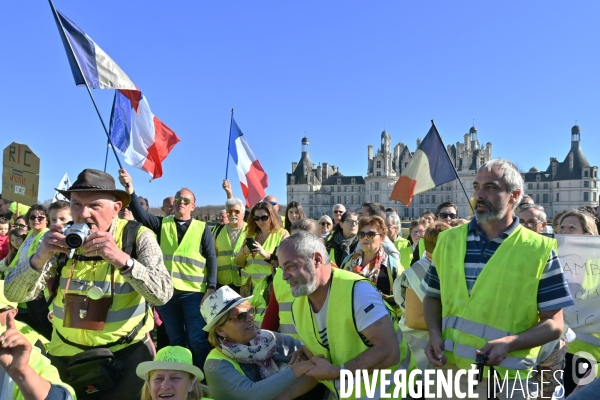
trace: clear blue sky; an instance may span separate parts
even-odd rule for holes
[[[190,1],[55,0],[55,6],[82,29],[115,60],[145,94],[154,113],[182,138],[164,164],[164,177],[149,183],[147,174],[130,166],[137,193],[149,197],[153,207],[184,185],[196,191],[198,205],[223,203],[224,195],[220,186],[225,174],[230,110],[235,107],[236,120],[270,178],[269,192],[285,202],[285,174],[300,157],[300,139],[306,134],[310,140],[312,161],[338,165],[345,175],[366,174],[367,144],[378,146],[383,127],[390,133],[394,145],[402,140],[414,151],[416,138],[426,135],[433,117],[447,145],[461,140],[475,119],[480,141],[493,143],[493,156],[510,158],[525,170],[534,165],[545,170],[552,155],[562,161],[570,147],[570,129],[578,119],[584,152],[593,165],[600,164],[597,152],[600,142],[598,51],[600,2],[443,1]],[[28,144],[41,158],[40,201],[53,197],[53,189],[66,171],[73,180],[84,167],[103,169],[106,138],[85,89],[76,87],[48,4],[44,1],[15,1],[3,3],[2,42],[0,117],[2,123],[1,148],[14,141]],[[95,89],[94,94],[105,119],[109,120],[113,91]],[[241,195],[235,170],[230,162],[229,173],[236,195]],[[112,154],[109,159],[109,172],[116,176],[117,166]]]

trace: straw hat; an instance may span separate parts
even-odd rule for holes
[[[251,298],[252,296],[245,298],[242,297],[228,286],[225,285],[217,290],[208,297],[200,307],[200,311],[206,322],[206,326],[202,329],[208,332],[215,325],[217,321],[231,309],[234,307]]]
[[[192,363],[192,355],[190,350],[186,348],[178,346],[167,346],[158,351],[154,360],[140,363],[136,369],[136,374],[143,379],[147,379],[148,374],[152,371],[157,370],[175,370],[187,372],[197,377],[198,381],[204,380],[204,375],[202,371]]]

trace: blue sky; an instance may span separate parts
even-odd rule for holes
[[[589,161],[598,166],[600,69],[597,47],[600,2],[444,1],[189,1],[55,0],[55,7],[72,20],[114,59],[145,94],[154,113],[182,138],[164,164],[164,177],[149,183],[147,174],[129,167],[138,193],[148,197],[153,206],[182,186],[189,186],[197,194],[197,204],[219,204],[225,199],[220,185],[225,174],[230,111],[234,107],[237,122],[269,176],[269,191],[285,202],[285,174],[300,157],[300,140],[305,134],[310,140],[312,161],[338,165],[345,175],[365,175],[368,143],[378,147],[381,130],[387,129],[394,145],[402,140],[414,151],[416,138],[426,135],[433,117],[446,144],[461,141],[474,119],[481,143],[493,142],[493,156],[509,158],[525,170],[534,165],[545,170],[552,155],[562,161],[570,147],[570,130],[576,119],[582,130],[582,146]],[[28,144],[41,158],[40,201],[53,197],[53,189],[66,171],[73,180],[84,167],[103,169],[106,138],[85,89],[75,86],[50,8],[45,1],[25,2],[4,3],[0,33],[3,58],[0,73],[4,78],[0,98],[1,148],[14,141]],[[109,90],[94,90],[94,96],[108,124],[113,93]],[[236,195],[242,195],[235,171],[230,162],[229,173]],[[117,164],[110,154],[108,169],[116,177]]]

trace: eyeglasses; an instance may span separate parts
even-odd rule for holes
[[[238,215],[242,212],[241,211],[236,209],[231,209],[233,210],[227,210],[226,212],[228,215],[232,215],[234,212],[237,216]]]
[[[245,322],[247,319],[248,315],[250,315],[254,316],[256,312],[255,313],[256,309],[255,307],[250,307],[247,311],[241,312],[234,316],[228,319],[227,321],[235,320],[236,322],[241,323]]]
[[[271,204],[273,206],[275,206],[279,204],[276,202],[271,201],[271,202],[268,203]]]
[[[458,215],[453,213],[440,213],[438,214],[439,218],[444,219],[450,218],[451,219],[457,219],[458,217]]]
[[[254,221],[261,221],[265,222],[265,221],[269,220],[269,216],[265,215],[261,216],[255,216],[257,215],[253,216]]]
[[[45,219],[47,217],[43,215],[34,216],[36,215],[30,215],[29,218],[30,221],[32,221],[36,220],[41,221]]]
[[[330,226],[331,224],[327,222],[321,222],[320,225],[325,226]]]
[[[413,230],[412,233],[414,235],[421,235],[425,233],[425,230]]]
[[[176,197],[175,200],[176,204],[177,203],[183,202],[185,205],[189,205],[191,203],[191,199],[184,197]]]
[[[347,223],[351,225],[358,225],[358,221],[356,220],[349,219],[343,222],[346,223]]]
[[[520,220],[520,224],[524,226],[535,226],[542,223],[542,221],[528,221]]]
[[[342,210],[334,210],[336,211],[332,211],[337,214],[338,213],[344,214],[342,213],[346,212]]]
[[[361,231],[359,232],[358,233],[358,238],[361,239],[365,238],[365,235],[368,239],[372,239],[376,236],[381,234],[374,231],[364,232],[365,231]]]

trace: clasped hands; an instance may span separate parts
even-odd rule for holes
[[[340,378],[340,367],[332,365],[323,355],[315,356],[304,346],[291,354],[291,359],[288,364],[292,366],[297,377],[304,375],[311,377],[317,380],[335,380]]]

